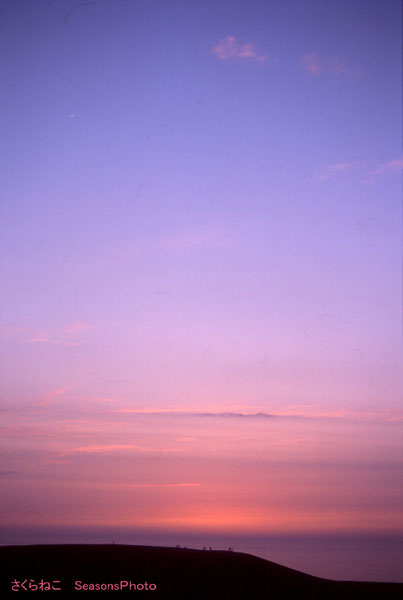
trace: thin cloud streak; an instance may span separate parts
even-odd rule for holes
[[[399,171],[403,169],[403,157],[386,162],[387,163],[382,163],[375,168],[371,173],[371,174],[375,175]]]
[[[30,343],[46,343],[44,344],[52,343],[52,340],[47,336],[43,335],[43,336],[34,337],[27,340],[26,341]]]
[[[65,387],[54,390],[46,394],[38,401],[34,404],[35,407],[46,406],[54,400],[54,399],[64,395],[65,393],[69,391],[76,386],[74,385],[76,384],[70,384],[66,386]]]
[[[18,326],[14,325],[0,325],[0,336],[3,337],[10,338],[12,339],[17,338],[27,332],[27,328],[25,327]]]
[[[231,239],[228,233],[216,231],[206,231],[198,232],[192,231],[164,239],[161,244],[164,250],[171,251],[184,251],[202,249],[208,249],[225,248],[231,246]]]
[[[363,162],[343,162],[331,164],[326,167],[320,172],[314,175],[309,181],[312,182],[323,182],[346,172],[359,169],[367,171],[367,175],[359,181],[362,183],[372,183],[380,176],[401,172],[403,169],[403,156],[389,161],[380,163],[370,170],[368,170],[368,166]]]
[[[78,334],[91,328],[91,326],[87,324],[83,323],[74,323],[65,327],[63,330],[66,334],[74,336]]]
[[[153,416],[180,417],[212,418],[260,419],[321,420],[367,420],[373,420],[392,423],[403,421],[403,415],[390,415],[379,412],[366,412],[350,411],[341,409],[337,411],[329,412],[321,412],[306,414],[295,412],[268,413],[263,411],[250,413],[244,412],[222,411],[224,412],[205,412],[176,410],[160,409],[153,409],[147,410],[124,408],[119,408],[114,412],[118,413],[131,414],[142,416]]]
[[[318,182],[325,181],[334,176],[340,173],[350,170],[355,167],[357,167],[357,163],[335,163],[328,166],[321,172],[313,176],[311,181]]]
[[[244,417],[249,418],[254,418],[258,417],[265,418],[271,418],[279,415],[274,415],[262,412],[258,413],[224,412],[208,412],[186,411],[180,410],[158,409],[152,410],[154,409],[147,410],[124,408],[120,408],[115,412],[122,413],[130,413],[145,416],[160,416],[185,417],[216,417],[220,418],[224,417],[235,418],[233,417],[242,418]]]
[[[199,487],[203,484],[194,482],[164,483],[121,483],[119,482],[115,484],[108,483],[107,485],[108,487],[115,486],[119,488],[186,488]]]
[[[90,325],[83,323],[72,323],[53,333],[41,331],[37,334],[32,335],[32,337],[26,338],[25,337],[24,342],[28,343],[51,344],[65,346],[76,347],[81,345],[83,333],[91,328]]]
[[[71,452],[78,453],[105,453],[117,451],[128,450],[137,450],[141,447],[135,444],[117,444],[113,445],[102,445],[84,446],[72,449]]]
[[[402,171],[403,167],[403,157],[399,157],[389,161],[378,164],[375,168],[371,170],[367,178],[361,180],[361,183],[371,183],[375,181],[379,176],[395,173]]]
[[[185,451],[181,448],[174,448],[170,447],[166,448],[154,447],[148,447],[135,444],[105,444],[103,445],[93,445],[76,447],[64,450],[58,453],[58,457],[66,457],[78,454],[108,454],[118,452],[134,451],[140,453],[153,453],[153,454],[161,452],[166,453],[179,453]]]

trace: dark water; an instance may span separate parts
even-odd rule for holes
[[[244,541],[239,543],[245,551],[313,575],[331,579],[346,580],[377,581],[385,581],[403,582],[403,538],[332,538],[290,539],[267,539]]]
[[[231,547],[236,551],[249,553],[310,574],[329,579],[394,582],[403,582],[403,535],[380,535],[272,536],[257,537],[185,533],[161,533],[145,531],[106,528],[102,529],[63,529],[3,528],[0,532],[0,544],[97,543],[112,543],[146,545],[177,546],[199,548],[227,549]]]

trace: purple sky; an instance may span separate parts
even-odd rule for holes
[[[403,529],[395,473],[401,457],[401,378],[402,150],[401,1],[139,1],[4,0],[0,7],[1,129],[1,383],[4,451],[0,466],[7,489],[7,517],[10,522],[80,524],[92,504],[78,482],[98,465],[116,476],[117,491],[100,491],[99,502],[119,508],[124,523],[127,485],[149,486],[129,524],[137,523],[152,500],[169,508],[159,526],[178,525],[177,516],[185,504],[190,509],[183,526],[261,527],[269,532],[273,522],[263,507],[268,491],[259,485],[264,461],[283,461],[286,475],[272,473],[278,493],[276,531],[361,528],[357,514],[375,530]],[[36,484],[39,477],[50,484],[45,503],[59,506],[63,485],[71,491],[64,508],[37,521],[45,497]],[[298,475],[298,460],[319,483],[312,501]],[[227,503],[234,490],[245,488],[239,472],[251,474],[247,493],[235,508]],[[341,507],[329,509],[334,469],[337,463]],[[152,486],[177,486],[175,493],[191,495],[160,500]],[[229,462],[207,476],[202,458]],[[221,413],[259,414],[277,414],[280,425],[265,417],[232,417]],[[149,453],[167,457],[166,466],[149,466]],[[201,513],[207,501],[218,509],[214,518]],[[99,509],[99,519],[113,524],[114,513]],[[219,486],[226,468],[233,471],[225,491]],[[221,414],[203,421],[196,413]],[[354,486],[349,502],[342,493]],[[316,517],[319,504],[327,517]],[[293,505],[294,491],[302,502]]]

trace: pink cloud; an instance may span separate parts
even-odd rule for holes
[[[74,448],[72,452],[79,453],[107,453],[116,451],[133,450],[138,450],[139,446],[135,444],[116,444],[112,445],[93,445]]]
[[[328,179],[338,173],[346,171],[358,165],[354,163],[335,163],[326,167],[322,172],[315,175],[312,179],[314,181],[324,181]]]
[[[371,172],[372,175],[376,175],[399,171],[403,169],[403,157],[396,159],[386,162],[382,163],[375,168]]]
[[[90,329],[90,325],[83,323],[73,323],[73,324],[66,326],[63,331],[67,334],[70,335],[75,335],[79,334],[83,331]]]
[[[66,386],[65,387],[54,390],[46,394],[37,402],[35,404],[36,407],[45,406],[51,403],[56,398],[63,395],[74,387],[74,384],[70,384]]]
[[[53,338],[47,335],[42,335],[31,338],[24,340],[29,343],[55,344],[63,346],[67,346],[74,347],[80,346],[79,342],[71,339],[67,340],[60,339],[59,337]]]
[[[389,161],[380,163],[375,167],[368,171],[368,167],[364,162],[339,163],[335,163],[327,166],[320,172],[314,175],[309,181],[318,182],[325,181],[339,174],[352,169],[361,169],[367,171],[367,175],[361,180],[361,183],[366,184],[373,183],[377,177],[384,175],[401,172],[403,168],[403,156]]]
[[[11,325],[4,325],[0,326],[0,334],[1,336],[10,337],[18,337],[23,334],[26,333],[27,329],[26,327],[17,326]]]
[[[51,343],[51,339],[46,335],[41,335],[43,336],[39,336],[29,339],[28,341],[32,343]]]
[[[218,42],[218,44],[211,50],[212,54],[216,55],[219,60],[237,60],[263,62],[266,60],[266,56],[259,53],[253,44],[247,43],[241,43],[233,36],[227,36]]]
[[[340,57],[336,56],[329,58],[319,57],[317,53],[313,52],[310,52],[303,55],[300,61],[301,68],[306,71],[315,76],[326,73],[336,76],[342,76],[347,75],[354,76],[358,76],[361,74],[354,71],[344,63]]]
[[[328,167],[328,172],[332,172],[330,173],[342,171],[349,169],[354,165],[351,163],[335,163],[337,164],[333,164]]]
[[[108,454],[118,452],[134,452],[142,454],[147,453],[154,454],[158,452],[171,453],[179,453],[184,452],[184,449],[175,447],[165,447],[161,449],[160,447],[144,446],[128,443],[130,444],[101,444],[81,446],[64,450],[58,454],[62,457],[69,456],[73,454]]]
[[[88,403],[103,404],[109,404],[116,403],[118,399],[114,398],[105,396],[97,396],[93,397],[89,397],[88,399]]]
[[[190,232],[173,236],[163,241],[163,245],[165,250],[182,251],[203,248],[207,248],[212,249],[216,248],[227,247],[231,245],[231,240],[227,234],[213,231],[198,232]]]
[[[370,172],[366,179],[361,180],[361,183],[372,183],[378,176],[387,174],[400,172],[403,168],[403,157],[399,157],[399,158],[391,160],[387,162],[383,162],[378,165],[373,169]]]
[[[46,332],[40,332],[38,335],[25,339],[26,342],[31,343],[54,344],[65,346],[71,346],[75,347],[80,345],[80,339],[84,331],[90,329],[90,325],[83,323],[73,323],[55,332],[50,333]]]
[[[126,484],[118,482],[116,485],[117,487],[138,488],[166,488],[199,487],[201,486],[201,483],[192,482],[186,483],[188,482],[172,483],[126,483]]]
[[[313,52],[305,54],[300,61],[300,65],[302,69],[316,76],[322,71],[321,66],[317,54]]]

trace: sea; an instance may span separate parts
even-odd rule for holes
[[[309,574],[328,579],[350,581],[397,582],[403,583],[403,536],[399,534],[374,534],[282,535],[278,534],[257,536],[179,532],[160,533],[156,531],[133,530],[121,528],[25,528],[3,527],[0,531],[0,545],[31,544],[82,544],[86,543],[107,544],[125,544],[173,547],[177,546],[196,549],[233,551],[248,553],[290,568]]]

